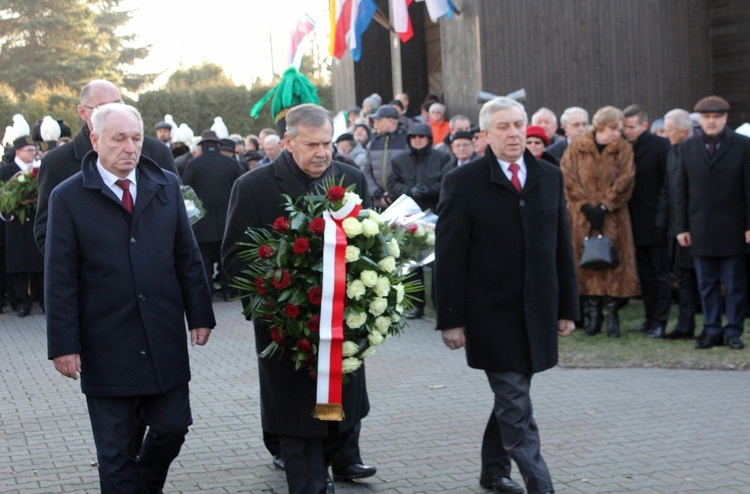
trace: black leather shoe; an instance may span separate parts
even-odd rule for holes
[[[30,308],[26,307],[20,307],[17,312],[17,316],[22,318],[28,316],[30,313]]]
[[[423,310],[418,308],[413,308],[406,312],[405,317],[408,319],[421,319],[423,316]]]
[[[731,336],[727,336],[726,340],[726,344],[729,348],[737,350],[740,350],[744,348],[744,345],[739,336],[733,335]]]
[[[329,476],[326,480],[326,494],[335,494],[335,488],[334,483],[330,477]]]
[[[699,349],[707,349],[711,348],[715,346],[723,346],[723,339],[722,335],[712,336],[707,335],[697,340],[694,345],[694,348]]]
[[[351,464],[342,471],[338,471],[334,470],[333,473],[334,480],[338,482],[349,482],[356,479],[361,479],[371,477],[377,473],[377,468],[373,466],[358,464]]]
[[[645,333],[649,331],[650,327],[649,323],[645,321],[636,327],[628,330],[630,332],[636,332]]]
[[[280,454],[274,456],[273,463],[274,467],[278,470],[280,470],[284,471],[285,469],[285,462],[283,456]]]
[[[663,325],[654,325],[650,330],[645,333],[644,334],[645,337],[652,338],[663,338],[665,334],[665,329]]]
[[[486,489],[490,489],[497,493],[523,494],[525,492],[523,487],[518,483],[514,481],[509,477],[504,477],[500,476],[492,477],[484,474],[480,476],[480,486]]]
[[[664,339],[673,340],[688,340],[693,339],[692,335],[682,331],[676,330],[674,330],[674,331],[670,333],[663,336]]]

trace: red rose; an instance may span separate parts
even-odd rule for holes
[[[300,339],[297,343],[297,348],[300,352],[305,353],[309,353],[313,347],[308,339]]]
[[[307,327],[310,331],[315,333],[319,332],[320,317],[318,316],[312,316],[308,322],[307,323]]]
[[[271,337],[273,341],[280,345],[284,345],[285,339],[279,327],[274,327],[272,328],[271,329]]]
[[[407,230],[410,234],[414,234],[417,230],[418,229],[418,225],[414,223],[412,223],[408,226],[408,230]]]
[[[334,186],[328,189],[327,194],[329,200],[334,203],[341,201],[343,199],[346,192],[346,188],[339,186]]]
[[[273,228],[276,231],[280,233],[286,233],[290,228],[290,223],[286,217],[279,217],[274,221]]]
[[[314,305],[320,305],[322,298],[322,287],[312,287],[308,292],[308,300]]]
[[[325,221],[323,218],[317,217],[310,221],[308,228],[312,234],[317,235],[323,235],[325,228]]]
[[[39,167],[35,167],[32,167],[30,174],[30,178],[36,178],[39,172]]]
[[[258,248],[258,257],[264,259],[270,258],[273,254],[273,248],[266,244],[262,245]]]
[[[295,318],[298,317],[300,311],[299,307],[293,304],[286,304],[285,308],[285,312],[287,316],[291,318]]]
[[[303,254],[309,250],[309,243],[308,239],[304,238],[297,238],[294,243],[292,249],[295,255],[299,255]]]
[[[291,276],[287,270],[281,269],[275,269],[273,279],[273,284],[275,288],[279,289],[283,289],[288,287],[291,283]]]
[[[261,278],[256,278],[255,281],[255,285],[258,292],[262,295],[266,295],[267,291],[265,287],[265,279]]]

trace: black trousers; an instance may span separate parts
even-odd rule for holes
[[[217,263],[217,267],[221,289],[226,297],[230,280],[228,275],[224,269],[221,262],[221,242],[216,242],[214,243],[203,243],[199,244],[199,247],[203,261],[208,281],[213,290],[214,267]]]
[[[328,467],[345,448],[346,443],[358,445],[359,425],[346,431],[339,431],[337,422],[329,423],[329,435],[325,438],[306,438],[287,436],[278,436],[282,454],[285,462],[285,471],[289,490],[289,494],[325,494],[328,475]]]
[[[331,463],[334,473],[342,472],[351,465],[363,463],[360,452],[359,445],[359,438],[361,430],[361,421],[358,421],[350,434],[347,434],[346,440],[342,443],[340,448],[331,459]],[[263,438],[264,444],[269,452],[274,457],[281,454],[279,436],[263,431]]]
[[[99,466],[101,494],[128,494],[157,493],[163,488],[171,463],[178,455],[192,421],[190,409],[188,384],[162,394],[133,397],[108,398],[98,397],[87,397],[87,401]],[[143,422],[149,427],[144,439]]]
[[[636,258],[638,273],[641,282],[642,296],[645,310],[646,322],[649,329],[656,325],[666,326],[669,316],[671,300],[671,289],[670,284],[671,278],[669,262],[669,252],[667,246],[655,245],[636,247]]]
[[[482,473],[491,476],[510,476],[511,458],[515,461],[523,477],[528,494],[537,494],[553,490],[551,478],[546,464],[541,455],[539,432],[533,416],[533,411],[530,395],[531,376],[514,372],[504,372],[486,371],[490,386],[495,396],[494,407],[487,424],[484,434],[481,453]]]

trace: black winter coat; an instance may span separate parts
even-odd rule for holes
[[[344,187],[355,184],[355,192],[363,198],[363,208],[371,207],[365,177],[357,168],[334,161],[320,178],[312,181],[306,187],[299,175],[300,171],[289,152],[284,150],[271,164],[246,173],[236,181],[231,195],[226,230],[222,248],[222,258],[224,266],[230,276],[237,276],[247,267],[237,254],[245,247],[237,244],[249,240],[245,233],[249,227],[271,227],[275,219],[289,214],[283,208],[285,200],[282,194],[288,194],[294,200],[316,189],[316,185],[333,176],[337,184],[342,177]],[[328,423],[314,418],[312,414],[316,401],[316,381],[310,378],[305,371],[297,370],[287,353],[280,357],[258,358],[261,401],[261,414],[263,430],[273,434],[300,437],[328,437]],[[340,423],[341,430],[349,430],[370,411],[366,387],[364,364],[358,371],[348,375],[349,381],[343,388],[344,421]],[[261,320],[253,320],[256,353],[260,353],[271,343],[270,330]]]
[[[660,198],[666,175],[667,158],[670,148],[669,140],[646,131],[641,134],[633,145],[635,169],[635,182],[632,195],[628,205],[633,233],[633,239],[636,247],[658,245],[664,242],[664,235],[657,232],[657,218]]]
[[[505,174],[489,146],[484,157],[456,169],[445,176],[438,212],[435,267],[437,302],[437,330],[464,327],[467,341],[466,352],[469,367],[494,371],[511,371],[527,374],[539,372],[554,366],[558,360],[557,330],[559,319],[576,320],[579,314],[578,291],[562,172],[558,167],[536,159],[527,150],[524,155],[527,177],[523,190],[519,194]]]
[[[433,149],[419,150],[410,149],[409,153],[403,153],[392,160],[392,169],[387,182],[388,190],[393,201],[401,195],[405,194],[413,198],[423,211],[429,209],[435,211],[439,200],[441,185],[444,176],[455,167],[455,163],[451,155]],[[426,186],[426,191],[419,194],[414,194],[411,189],[418,185]]]

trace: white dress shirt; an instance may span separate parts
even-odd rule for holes
[[[105,169],[97,159],[97,168],[106,186],[110,188],[121,201],[123,196],[124,191],[116,183],[120,178]],[[136,202],[137,188],[136,168],[125,178],[131,182],[129,189],[133,202],[134,206]]]
[[[527,175],[527,171],[523,157],[522,155],[518,160],[513,162],[519,165],[518,177],[522,187],[524,189]],[[509,170],[510,162],[506,162],[498,158],[497,160],[509,181],[512,179],[512,172]]]

